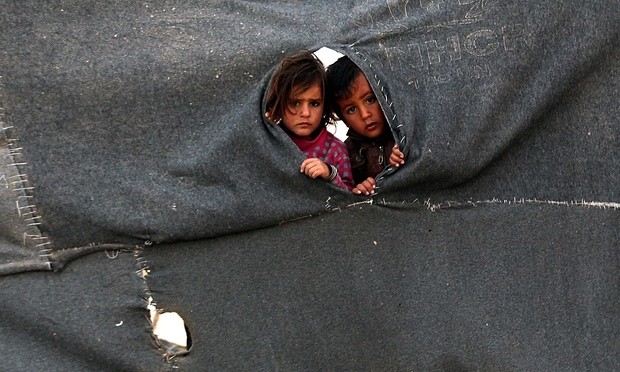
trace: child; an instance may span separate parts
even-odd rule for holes
[[[330,108],[324,103],[325,91],[325,70],[323,64],[312,54],[308,51],[303,51],[286,58],[281,62],[271,81],[266,97],[267,112],[265,116],[278,124],[283,123],[283,129],[307,157],[301,164],[300,171],[313,179],[319,178],[351,191],[353,184],[350,163],[346,146],[326,129],[326,124],[332,120]]]
[[[388,164],[398,167],[404,163],[404,154],[399,150],[389,129],[381,107],[361,69],[347,57],[343,56],[327,68],[327,77],[329,96],[327,100],[327,105],[332,107],[337,116],[349,127],[348,137],[345,141],[351,162],[354,182],[355,186],[352,191],[357,194],[371,195],[375,191],[375,178]]]

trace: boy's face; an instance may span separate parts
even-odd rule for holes
[[[310,139],[311,136],[321,123],[323,112],[323,104],[322,90],[320,84],[315,84],[306,90],[296,94],[289,98],[282,120],[285,127],[294,134],[300,137]],[[294,86],[293,92],[297,91]]]
[[[342,114],[341,118],[348,127],[360,135],[369,138],[376,138],[381,136],[386,126],[386,120],[379,104],[366,78],[363,73],[359,73],[351,84],[351,96],[347,98],[338,100],[337,103]]]

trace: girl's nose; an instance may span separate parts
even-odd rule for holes
[[[309,105],[305,104],[303,104],[300,109],[300,114],[302,117],[306,117],[310,116],[310,110]]]

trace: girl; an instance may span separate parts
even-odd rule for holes
[[[323,65],[310,51],[303,51],[286,58],[281,62],[271,81],[266,98],[267,112],[265,116],[277,124],[283,124],[282,128],[307,157],[301,164],[300,171],[313,179],[319,178],[349,190],[353,189],[353,182],[350,163],[346,146],[331,133],[327,131],[326,126],[332,119],[330,108],[325,106],[325,70]]]

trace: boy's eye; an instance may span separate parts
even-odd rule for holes
[[[376,98],[373,94],[372,96],[369,96],[366,101],[368,102],[366,103],[372,103],[376,102]]]
[[[312,107],[319,107],[321,106],[321,102],[317,101],[313,101],[310,103]]]

